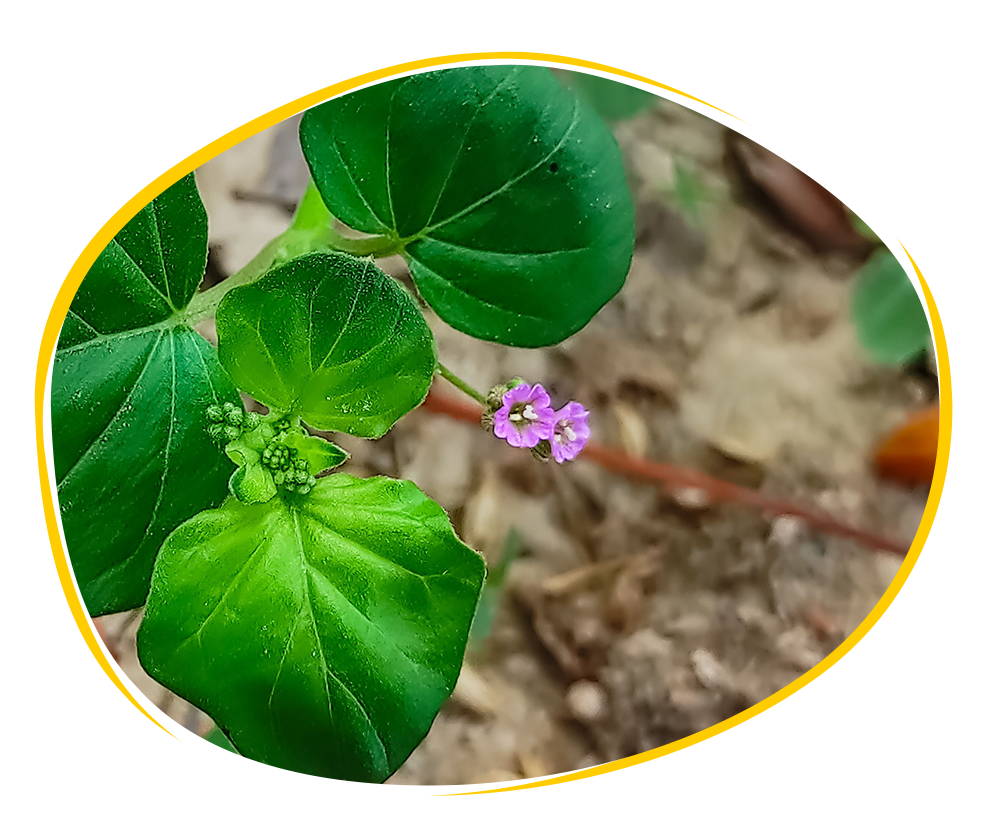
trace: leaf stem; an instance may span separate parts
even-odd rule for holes
[[[405,246],[400,238],[382,235],[357,238],[344,237],[333,228],[334,217],[327,209],[311,179],[298,205],[289,228],[269,242],[247,265],[215,286],[197,294],[185,309],[175,316],[174,321],[192,326],[209,316],[213,316],[222,298],[232,289],[255,282],[278,264],[312,251],[323,250],[341,251],[357,257],[384,257],[399,253]]]
[[[216,285],[196,295],[184,310],[177,315],[181,322],[191,326],[208,317],[215,315],[216,309],[223,297],[234,288],[252,283],[261,278],[285,254],[289,232],[285,232],[272,240],[249,262],[240,270]]]
[[[352,238],[344,237],[331,226],[327,226],[326,243],[334,249],[348,253],[358,257],[372,256],[378,258],[391,256],[400,253],[404,247],[404,243],[400,240],[389,236],[379,235],[360,238]]]
[[[481,404],[486,407],[488,403],[486,396],[457,376],[445,366],[441,362],[437,361],[436,373],[441,376],[464,393]]]
[[[311,178],[294,215],[291,229],[320,234],[322,240],[328,247],[360,257],[372,256],[377,257],[390,256],[400,252],[404,246],[403,241],[395,237],[384,235],[377,235],[358,238],[344,237],[334,227],[334,217],[329,211]]]

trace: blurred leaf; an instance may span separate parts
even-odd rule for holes
[[[886,249],[881,249],[871,256],[859,273],[852,297],[852,315],[860,341],[877,363],[893,365],[908,361],[924,350],[929,343],[930,331],[922,303],[913,284],[894,256]]]
[[[880,239],[870,227],[856,214],[848,209],[848,215],[855,230],[865,239],[873,243],[881,243]]]
[[[648,92],[621,82],[595,75],[576,72],[565,72],[565,80],[575,92],[593,107],[603,119],[612,122],[629,118],[655,105],[659,98]]]
[[[675,170],[673,196],[683,216],[692,225],[699,226],[702,220],[701,207],[710,199],[710,195],[696,170],[679,159],[674,159],[674,172]]]
[[[522,549],[521,535],[513,528],[507,534],[499,561],[489,572],[482,590],[476,614],[471,629],[469,641],[471,648],[476,650],[488,637],[500,603],[502,592],[508,571]]]

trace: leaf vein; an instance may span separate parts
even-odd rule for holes
[[[578,122],[580,109],[575,100],[570,123],[562,136],[555,146],[541,159],[524,171],[506,182],[497,189],[482,197],[459,212],[433,225],[428,225],[415,236],[406,242],[410,242],[423,237],[443,226],[460,219],[503,193],[545,164],[562,148],[573,132]]]
[[[522,67],[517,64],[495,87],[489,94],[475,109],[464,131],[464,135],[448,171],[432,209],[425,222],[427,227],[433,218],[452,177],[453,172],[459,160],[467,141],[470,132],[481,110],[491,101],[507,82],[515,76]]]
[[[168,297],[157,286],[131,255],[119,240],[117,236],[109,244],[114,245],[122,251],[128,261],[129,260],[133,267],[150,286],[153,291],[162,302],[174,313],[176,309],[171,303]]]
[[[118,408],[106,425],[83,452],[62,478],[57,482],[56,490],[61,490],[62,486],[73,472],[85,459],[124,411],[133,395],[148,369],[156,351],[165,332],[162,331],[152,347],[139,374]]]

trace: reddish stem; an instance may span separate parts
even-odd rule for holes
[[[697,470],[670,464],[649,461],[593,442],[586,445],[581,455],[611,471],[663,487],[671,486],[702,489],[712,501],[737,503],[759,509],[772,516],[789,515],[797,517],[816,530],[851,539],[871,549],[901,556],[908,554],[909,546],[870,531],[852,526],[814,508],[786,500],[769,497],[757,491],[712,477]],[[427,410],[472,424],[479,424],[481,419],[481,407],[431,390],[422,406]]]

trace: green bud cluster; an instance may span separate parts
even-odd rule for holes
[[[287,445],[285,441],[297,441],[300,434],[305,432],[287,416],[275,419],[252,412],[247,412],[232,403],[209,405],[206,410],[209,435],[224,448],[233,461],[245,471],[245,466],[260,464],[270,475],[275,485],[288,492],[308,494],[317,482],[310,471],[308,461],[298,453],[298,449]]]
[[[493,386],[488,393],[486,397],[487,408],[484,410],[490,410],[492,414],[496,410],[501,407],[503,398],[506,393],[524,382],[521,377],[515,377],[507,382]]]
[[[254,412],[245,413],[244,409],[228,402],[221,405],[215,404],[207,407],[206,412],[207,419],[210,423],[207,432],[211,438],[218,442],[229,442],[238,438],[246,431],[254,430],[261,423],[261,416]]]
[[[495,412],[501,407],[504,395],[510,390],[525,381],[520,377],[515,377],[507,382],[493,386],[488,393],[486,397],[486,404],[482,410],[481,425],[484,430],[490,432],[493,430]]]
[[[288,491],[304,494],[308,494],[316,482],[315,478],[304,469],[291,469],[287,471],[275,471],[272,475],[275,484],[283,487]]]
[[[282,444],[274,443],[270,443],[263,450],[261,456],[261,462],[267,467],[272,470],[277,470],[286,468],[291,465],[294,455],[294,450]]]
[[[310,474],[307,461],[297,455],[297,450],[279,443],[269,443],[261,453],[261,461],[272,473],[272,477],[276,485],[283,486],[286,490],[300,493],[307,494],[315,484],[315,478]]]

